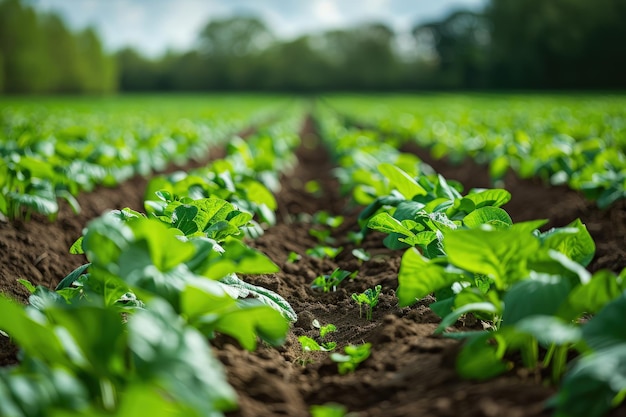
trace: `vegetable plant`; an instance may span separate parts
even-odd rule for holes
[[[330,274],[321,275],[314,279],[311,286],[314,289],[323,291],[325,293],[332,291],[334,292],[339,285],[347,278],[353,279],[357,275],[358,271],[351,272],[337,268]]]
[[[377,285],[374,289],[370,288],[366,289],[363,293],[358,294],[354,292],[351,297],[359,306],[359,317],[362,317],[362,305],[367,305],[366,314],[366,319],[372,321],[372,314],[373,310],[378,304],[381,291],[381,285]]]
[[[332,353],[330,357],[338,366],[338,370],[341,375],[351,372],[354,372],[359,364],[366,360],[371,355],[371,343],[365,343],[358,345],[349,345],[344,348],[344,354],[338,353]]]

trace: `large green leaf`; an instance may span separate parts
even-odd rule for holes
[[[242,309],[233,311],[222,316],[218,319],[215,325],[216,331],[229,335],[238,340],[242,347],[248,350],[252,350],[256,349],[257,341],[257,335],[265,341],[273,345],[279,345],[284,342],[289,326],[289,321],[284,318],[280,313],[271,307],[256,303],[248,300],[246,305]]]
[[[415,235],[411,230],[406,227],[398,220],[389,215],[387,212],[383,212],[376,215],[370,219],[368,223],[368,227],[376,230],[388,233],[392,233],[393,232],[401,234],[408,237],[414,237]]]
[[[398,287],[397,294],[400,306],[406,306],[414,304],[415,302],[431,293],[443,288],[447,288],[462,277],[458,274],[452,272],[448,272],[444,267],[423,257],[416,249],[410,248],[403,255],[400,268],[398,275]]]
[[[224,253],[214,252],[209,253],[198,271],[202,271],[201,274],[213,279],[220,279],[231,273],[250,274],[255,274],[274,273],[279,271],[278,266],[274,263],[265,255],[259,251],[249,247],[237,239],[232,238],[228,238],[223,245]]]
[[[485,206],[500,207],[510,201],[512,195],[507,191],[503,189],[487,189],[485,190],[475,191],[468,194],[463,198],[471,200],[474,204],[476,209]]]
[[[626,326],[624,326],[624,319],[626,316],[626,292],[606,305],[583,327],[583,337],[587,344],[593,349],[599,350],[619,346],[626,350]]]
[[[594,256],[596,247],[594,242],[584,224],[578,219],[563,228],[556,228],[542,234],[540,236],[545,246],[563,253],[571,259],[585,266],[589,264]]]
[[[30,310],[27,314],[26,307],[18,304],[0,294],[0,329],[10,335],[13,340],[30,356],[40,358],[51,363],[55,363],[70,368],[72,367],[71,362],[66,349],[59,339],[54,327],[50,324],[42,313],[35,310]]]
[[[478,208],[473,211],[463,218],[463,222],[467,227],[472,228],[478,227],[483,224],[490,224],[498,228],[506,228],[513,223],[507,212],[500,208],[488,206]]]
[[[540,247],[539,240],[526,230],[520,230],[513,226],[505,230],[471,229],[467,230],[452,230],[444,232],[443,245],[451,263],[471,272],[489,275],[494,279],[497,288],[503,289],[512,283],[526,277],[529,273],[526,266],[528,258],[535,254]]]
[[[141,310],[130,317],[128,324],[129,344],[131,351],[134,370],[138,378],[160,388],[160,392],[173,402],[183,404],[195,410],[198,415],[215,415],[216,411],[233,410],[236,405],[236,394],[227,382],[222,366],[211,353],[203,335],[195,329],[185,325],[169,306],[161,300],[156,299],[151,301],[145,310]]]
[[[582,337],[582,333],[581,328],[552,315],[535,315],[521,319],[515,324],[515,330],[519,332],[530,334],[540,342],[544,346],[549,346],[550,344],[563,345],[576,343],[580,341]]]
[[[416,195],[425,195],[426,191],[417,183],[417,181],[401,169],[389,163],[383,163],[378,166],[378,170],[388,179],[391,186],[396,189],[408,200],[412,199]]]
[[[193,255],[195,251],[194,245],[190,242],[184,242],[178,239],[180,232],[176,229],[169,228],[161,222],[153,219],[139,219],[129,224],[133,231],[135,241],[146,241],[149,252],[149,256],[152,262],[159,270],[165,272],[190,259]],[[130,258],[126,257],[127,261]]]
[[[577,286],[572,290],[565,304],[559,314],[568,319],[573,320],[586,313],[591,314],[596,314],[606,305],[613,300],[619,297],[626,289],[626,283],[609,270],[602,270],[595,273],[590,280],[586,284]]]
[[[484,380],[494,377],[503,373],[510,368],[502,359],[499,347],[492,342],[493,334],[479,332],[477,335],[470,338],[463,347],[456,359],[456,369],[460,376],[467,379]]]
[[[572,285],[569,280],[561,277],[531,272],[529,279],[514,283],[505,294],[503,298],[505,308],[502,320],[504,325],[512,325],[525,318],[535,315],[554,315],[566,300],[572,289]]]
[[[571,370],[565,376],[561,384],[561,388],[553,401],[556,407],[555,417],[602,417],[613,407],[615,398],[626,390],[626,346],[622,344],[598,351],[590,355],[580,358]]]

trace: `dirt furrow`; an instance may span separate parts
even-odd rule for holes
[[[536,376],[512,372],[495,380],[477,383],[459,380],[454,369],[454,359],[459,345],[452,340],[431,336],[439,320],[428,307],[429,298],[410,308],[399,308],[394,292],[402,252],[384,249],[381,235],[370,234],[360,246],[375,256],[363,263],[351,254],[352,245],[346,238],[348,231],[357,231],[358,208],[349,209],[348,199],[340,196],[338,183],[332,176],[332,166],[327,153],[321,146],[309,121],[302,130],[303,144],[297,152],[299,164],[295,171],[282,179],[283,188],[278,197],[283,215],[278,223],[252,244],[272,258],[282,268],[278,274],[246,277],[250,282],[270,288],[287,298],[299,315],[284,346],[279,348],[261,346],[257,352],[242,351],[232,339],[221,337],[215,342],[219,357],[226,366],[229,380],[240,396],[240,410],[227,415],[232,417],[307,416],[310,405],[333,402],[342,404],[362,417],[415,416],[549,416],[542,404],[555,391],[536,382]],[[340,375],[326,352],[303,352],[297,338],[304,335],[322,341],[336,341],[339,351],[348,344],[372,343],[372,356],[360,365],[355,373]],[[305,253],[318,242],[308,233],[312,223],[301,220],[321,209],[345,217],[344,224],[333,233],[337,246],[343,246],[343,251],[334,260],[313,258]],[[335,292],[324,293],[311,289],[311,283],[317,275],[330,273],[336,267],[359,272],[354,280],[343,282]],[[375,310],[371,321],[359,316],[359,308],[350,296],[378,284],[383,287],[379,305]],[[333,323],[338,330],[321,340],[314,319],[322,325]],[[305,191],[305,183],[315,179],[321,186],[321,192],[315,195]],[[301,255],[299,262],[291,263],[286,260],[291,250]],[[477,323],[467,323],[466,330]]]

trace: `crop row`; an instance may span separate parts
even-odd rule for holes
[[[578,97],[538,96],[472,96],[429,95],[421,97],[407,96],[385,96],[384,104],[376,98],[342,96],[326,98],[326,102],[345,116],[350,124],[374,128],[404,141],[414,142],[427,149],[438,159],[446,156],[454,163],[468,157],[489,165],[493,181],[502,179],[510,167],[523,178],[539,177],[554,185],[567,184],[573,189],[582,191],[588,198],[596,200],[599,207],[603,208],[626,196],[626,104],[621,97],[582,96]]]
[[[0,104],[0,215],[10,218],[29,218],[33,211],[54,218],[58,211],[58,198],[67,200],[76,212],[80,209],[75,197],[81,191],[91,191],[97,185],[114,186],[137,174],[144,175],[165,169],[170,162],[181,166],[191,157],[199,160],[206,155],[210,147],[220,144],[231,135],[267,118],[278,107],[267,98],[241,100],[245,105],[224,97],[215,97],[211,103],[200,102],[196,99],[179,99],[182,108],[173,111],[170,103],[165,107],[145,102],[141,99],[121,99],[81,105],[74,103],[69,107],[61,100],[45,101],[37,105],[24,103],[17,98]]]
[[[242,243],[242,237],[263,232],[253,215],[264,223],[271,223],[276,205],[269,188],[276,186],[276,176],[290,168],[288,156],[299,143],[297,133],[302,113],[297,107],[278,121],[260,130],[245,141],[233,139],[225,158],[188,173],[179,172],[153,180],[148,189],[158,190],[146,200],[146,215],[129,209],[113,211],[90,222],[70,251],[85,254],[89,262],[64,278],[54,291],[22,281],[32,293],[27,307],[0,296],[0,326],[21,348],[21,361],[18,366],[0,370],[0,414],[13,417],[95,415],[133,416],[139,414],[166,416],[218,416],[237,407],[235,392],[228,384],[221,366],[211,355],[207,339],[220,332],[235,338],[246,349],[255,350],[258,337],[273,346],[282,343],[295,314],[287,302],[273,291],[245,283],[237,274],[275,273],[279,269],[268,257]]]
[[[626,392],[626,336],[620,323],[626,311],[626,269],[617,275],[607,269],[591,275],[585,268],[594,256],[595,244],[583,224],[577,219],[565,227],[540,231],[546,220],[514,223],[503,207],[510,199],[510,193],[502,189],[473,189],[464,194],[462,184],[444,179],[413,155],[400,152],[384,141],[380,132],[345,127],[337,114],[323,107],[316,114],[319,129],[339,166],[338,175],[345,192],[349,192],[357,203],[365,206],[358,219],[364,233],[371,229],[387,233],[384,245],[393,250],[405,250],[399,271],[397,294],[400,306],[408,306],[433,293],[437,301],[429,306],[442,320],[435,333],[465,341],[456,361],[457,372],[464,378],[481,380],[504,373],[514,367],[513,354],[520,354],[524,366],[531,371],[548,370],[552,383],[560,383],[560,390],[552,402],[558,416],[601,416],[624,399]],[[462,315],[471,314],[484,322],[485,330],[460,333],[451,328]],[[565,362],[572,356],[578,357],[572,365]]]

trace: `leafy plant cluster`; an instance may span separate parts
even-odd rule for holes
[[[252,98],[235,103],[232,99],[216,96],[213,102],[199,102],[190,98],[179,98],[180,111],[172,111],[171,104],[164,107],[146,102],[141,98],[120,98],[104,104],[96,101],[67,101],[60,99],[38,101],[37,106],[25,104],[17,99],[0,101],[0,198],[0,215],[9,218],[29,218],[32,213],[41,213],[53,219],[59,210],[57,199],[66,199],[76,212],[80,209],[75,197],[81,191],[91,191],[97,185],[113,186],[137,174],[146,175],[154,171],[164,170],[168,163],[184,164],[190,156],[198,158],[206,155],[210,146],[214,146],[245,127],[247,123],[267,116],[267,110],[274,107],[271,101]]]
[[[194,200],[214,196],[228,201],[243,209],[255,214],[259,222],[269,225],[275,224],[275,212],[277,204],[273,194],[279,191],[279,176],[293,168],[296,162],[294,150],[301,142],[297,133],[302,114],[300,106],[295,106],[280,120],[260,129],[245,140],[238,137],[231,139],[226,148],[226,156],[203,167],[187,172],[180,171],[167,175],[154,178],[148,185],[146,193],[146,210],[150,213],[161,213],[167,204],[161,199],[153,200],[158,191],[164,191],[174,199],[184,201],[189,199]],[[247,230],[252,236],[262,234],[262,227],[258,226]]]
[[[405,141],[412,141],[430,150],[435,159],[446,156],[453,161],[460,161],[468,157],[489,166],[493,181],[502,179],[510,167],[523,178],[540,177],[554,185],[567,184],[573,189],[582,191],[588,198],[596,200],[599,207],[603,208],[626,197],[626,117],[624,99],[619,97],[585,96],[581,97],[535,96],[459,96],[441,95],[421,99],[413,96],[401,96],[385,97],[384,107],[377,101],[346,96],[328,97],[329,104],[347,116],[349,123],[368,126],[387,135],[395,136]]]
[[[461,185],[437,175],[413,156],[403,154],[384,143],[376,132],[346,128],[332,114],[321,112],[317,118],[324,136],[334,144],[335,156],[340,165],[338,176],[355,201],[366,206],[359,217],[363,232],[372,229],[387,233],[384,243],[388,248],[405,250],[399,270],[397,295],[401,306],[407,306],[432,293],[437,300],[430,308],[443,319],[436,332],[466,341],[457,358],[457,371],[465,378],[479,379],[494,377],[513,368],[510,354],[519,353],[524,366],[532,370],[548,369],[554,382],[560,382],[560,390],[551,403],[559,416],[601,416],[626,397],[626,337],[620,324],[626,307],[626,269],[618,275],[609,271],[599,271],[592,275],[585,268],[594,257],[595,244],[583,224],[577,219],[565,227],[539,231],[546,221],[542,220],[514,223],[502,207],[512,197],[504,189],[473,189],[464,195]],[[449,329],[460,317],[470,313],[490,325],[486,330],[459,333]],[[566,361],[574,355],[578,357],[571,364]]]
[[[237,274],[274,273],[279,269],[269,258],[241,242],[247,230],[259,226],[251,222],[254,214],[217,196],[198,198],[176,197],[166,190],[159,190],[157,204],[146,204],[151,209],[147,215],[128,209],[113,211],[89,223],[82,236],[71,248],[72,252],[85,254],[89,263],[74,271],[61,281],[54,291],[22,281],[31,290],[30,305],[25,307],[0,297],[0,328],[21,347],[21,363],[17,366],[0,370],[0,410],[2,415],[13,416],[132,415],[140,413],[174,416],[218,416],[237,407],[235,393],[228,384],[221,366],[211,355],[206,339],[220,333],[233,337],[246,349],[255,350],[258,338],[272,345],[282,344],[291,323],[297,319],[292,307],[275,292],[242,281]]]

